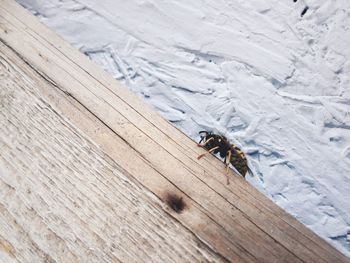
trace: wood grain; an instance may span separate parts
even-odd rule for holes
[[[2,127],[0,131],[0,175],[1,185],[0,208],[5,212],[1,215],[0,252],[10,258],[18,254],[25,261],[37,258],[41,259],[82,261],[86,258],[109,261],[212,261],[299,262],[348,262],[347,258],[306,228],[239,177],[232,176],[231,185],[226,186],[222,163],[211,156],[200,162],[195,158],[203,151],[197,148],[193,142],[105,73],[12,1],[0,0],[0,47],[2,76],[0,102]],[[185,203],[185,209],[177,214],[168,203],[170,195],[175,195]],[[10,241],[6,229],[12,229]],[[17,242],[22,239],[27,242]]]
[[[105,154],[76,127],[59,112],[52,108],[41,94],[38,87],[47,88],[48,84],[33,81],[34,78],[14,65],[5,54],[11,52],[1,43],[0,70],[1,91],[0,114],[0,223],[0,246],[7,257],[7,261],[12,258],[19,261],[35,262],[44,261],[73,262],[77,261],[84,262],[86,258],[94,262],[143,261],[221,261],[222,259],[167,213],[161,201],[153,194],[132,179],[127,172]]]

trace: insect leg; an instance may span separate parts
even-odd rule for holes
[[[206,141],[202,144],[199,143],[203,140],[201,140],[197,145],[197,146],[202,147],[203,147],[207,144],[212,140],[215,138],[212,137]]]
[[[202,154],[197,157],[198,160],[208,154],[219,148],[219,146],[217,146],[211,149],[207,152]]]
[[[226,172],[227,175],[229,171],[229,166],[231,158],[232,153],[230,149],[227,153],[226,157],[225,158]]]
[[[226,172],[227,184],[229,184],[229,166],[231,158],[232,153],[230,149],[227,153],[226,157],[225,155],[225,160],[224,160],[226,167]]]

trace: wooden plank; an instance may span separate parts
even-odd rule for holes
[[[84,136],[97,145],[105,158],[110,158],[127,176],[128,180],[138,182],[143,192],[155,194],[154,200],[160,201],[159,206],[172,217],[165,220],[180,222],[185,231],[192,233],[201,243],[205,244],[209,254],[218,260],[225,258],[232,261],[282,261],[347,262],[346,258],[279,208],[239,177],[233,177],[231,185],[226,187],[222,164],[212,157],[207,158],[204,162],[197,162],[196,157],[202,150],[197,148],[193,142],[163,119],[109,76],[97,68],[93,64],[49,30],[12,1],[0,0],[0,38],[3,43],[1,50],[12,63],[17,65],[31,79],[37,81],[38,98],[47,98],[48,104],[68,120]],[[169,194],[181,197],[187,208],[181,213],[173,212],[166,204],[169,200]],[[12,148],[15,143],[8,143],[8,147]],[[86,203],[86,209],[91,207]]]
[[[107,156],[59,111],[51,106],[54,100],[68,111],[75,110],[64,94],[60,96],[52,85],[44,82],[22,61],[19,65],[17,56],[4,45],[0,43],[0,78],[1,82],[0,141],[1,154],[0,159],[0,240],[6,255],[21,261],[82,261],[86,258],[96,262],[103,260],[108,262],[153,260],[164,261],[174,260],[203,261],[222,261],[223,259],[170,216],[162,202],[137,182],[113,160]],[[84,114],[90,114],[86,112],[76,115],[86,124],[98,129],[90,120],[85,122]],[[100,124],[108,135],[108,128]]]

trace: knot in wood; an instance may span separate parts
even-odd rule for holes
[[[177,213],[181,213],[185,208],[186,207],[186,203],[184,202],[182,197],[180,197],[175,194],[167,194],[166,198],[165,199],[166,202],[172,210],[173,210]]]

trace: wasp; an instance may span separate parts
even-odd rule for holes
[[[245,178],[246,173],[253,174],[250,168],[249,168],[245,154],[242,152],[240,148],[233,144],[231,144],[227,138],[221,135],[215,134],[211,132],[205,131],[200,131],[199,134],[201,138],[197,146],[203,147],[208,151],[202,154],[197,157],[198,160],[206,155],[210,153],[219,154],[221,158],[224,158],[224,162],[226,166],[227,185],[229,182],[228,175],[229,171],[229,164],[231,163],[238,172],[241,175]]]

